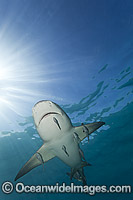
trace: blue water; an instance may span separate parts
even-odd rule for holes
[[[66,1],[38,0],[20,1],[0,0],[0,162],[0,185],[7,180],[12,182],[15,185],[14,179],[19,170],[25,163],[40,147],[43,143],[38,134],[35,128],[32,117],[32,108],[37,101],[44,99],[48,99],[53,101],[60,105],[70,118],[74,126],[78,126],[82,123],[89,123],[97,121],[104,121],[106,124],[91,135],[89,145],[86,139],[82,142],[81,147],[84,152],[86,159],[93,166],[85,168],[85,173],[88,185],[129,185],[133,185],[133,125],[132,121],[133,117],[133,50],[132,46],[133,42],[133,2],[129,0],[127,1],[104,1],[93,0],[83,1],[78,0]],[[42,166],[37,167],[16,182],[22,182],[26,185],[52,185],[64,182],[69,186],[71,182],[66,174],[70,169],[61,161],[57,157],[44,164],[44,171]],[[55,199],[60,200],[70,199],[118,200],[133,200],[133,194],[119,194],[121,193],[105,194],[99,193],[93,196],[85,194],[23,194],[17,194],[14,190],[9,196],[0,191],[0,199],[7,200],[24,199],[28,200]],[[76,184],[81,184],[75,180],[72,181]]]

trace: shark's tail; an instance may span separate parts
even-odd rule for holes
[[[67,174],[70,178],[71,180],[73,178],[77,180],[82,182],[84,187],[84,185],[87,185],[86,177],[85,176],[83,167],[82,167],[78,169],[73,168],[75,169],[72,168],[71,171],[71,173],[68,172]]]

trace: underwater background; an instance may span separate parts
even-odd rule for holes
[[[80,125],[82,123],[91,123],[97,121],[104,121],[106,124],[91,135],[89,145],[86,139],[82,142],[81,147],[84,152],[86,159],[93,166],[84,168],[85,173],[88,185],[133,185],[133,86],[133,0],[100,0],[19,0],[0,0],[0,185],[6,181],[10,181],[15,185],[14,179],[19,170],[27,161],[40,147],[43,143],[38,134],[33,123],[32,112],[32,108],[37,101],[43,100],[50,100],[60,105],[70,118],[74,126]],[[57,158],[55,158],[44,164],[44,171],[42,166],[35,168],[16,182],[22,182],[26,185],[54,185],[58,182],[60,185],[64,182],[69,186],[71,182],[66,172],[70,171],[69,167]],[[106,194],[98,193],[92,197],[86,194],[59,193],[47,194],[28,193],[17,194],[14,190],[11,194],[5,194],[0,190],[0,200],[7,200],[23,199],[30,200],[54,199],[61,200],[71,199],[118,200],[133,200],[133,194],[109,193]],[[73,180],[77,186],[81,183]]]

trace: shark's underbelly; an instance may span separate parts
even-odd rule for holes
[[[53,146],[52,150],[55,155],[66,164],[72,168],[79,168],[81,165],[81,156],[80,156],[78,143],[75,142],[72,134],[69,134],[62,138],[54,145]]]

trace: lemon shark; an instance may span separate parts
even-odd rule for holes
[[[19,171],[15,179],[15,181],[21,177],[26,174],[34,168],[46,162],[55,157],[57,157],[61,160],[71,168],[71,172],[66,174],[70,175],[70,179],[74,178],[78,180],[83,182],[84,186],[86,183],[86,179],[84,174],[83,167],[90,165],[85,159],[83,152],[80,148],[79,143],[87,136],[89,140],[89,135],[100,127],[106,123],[102,122],[96,122],[84,125],[83,122],[81,126],[74,127],[72,124],[70,119],[60,106],[53,102],[46,100],[37,102],[32,109],[32,113],[35,125],[38,132],[40,136],[44,143],[41,147]]]

